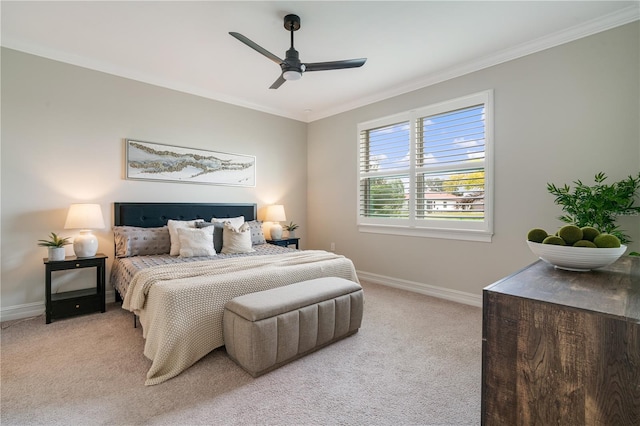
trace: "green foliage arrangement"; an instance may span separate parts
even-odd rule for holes
[[[615,223],[618,216],[625,215],[635,215],[640,214],[640,206],[634,206],[634,199],[640,187],[640,172],[637,177],[630,176],[626,179],[609,185],[604,183],[608,176],[601,172],[595,175],[595,185],[591,186],[584,184],[579,180],[574,182],[575,188],[571,189],[568,185],[558,186],[548,183],[547,188],[548,192],[555,196],[555,203],[561,206],[565,214],[559,217],[561,221],[581,227],[590,226],[598,229],[602,232],[614,235],[624,244],[630,242],[629,236],[623,233]]]
[[[388,179],[378,178],[371,180],[371,184],[369,190],[370,203],[367,207],[367,216],[372,217],[408,217],[407,213],[403,208],[405,204],[405,189],[401,179]]]
[[[69,237],[62,238],[52,231],[48,240],[39,240],[38,246],[60,248],[71,243],[69,240]]]
[[[288,231],[295,231],[298,227],[299,229],[299,225],[295,224],[294,222],[290,222],[290,224],[284,226],[283,228]]]

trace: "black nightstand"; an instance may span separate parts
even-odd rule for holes
[[[294,244],[296,249],[299,249],[299,239],[301,238],[281,238],[283,239],[273,240],[266,240],[267,243],[279,246],[287,247]]]
[[[78,258],[74,256],[67,256],[63,261],[50,261],[46,258],[43,259],[46,269],[46,323],[49,324],[52,320],[99,311],[103,313],[106,311],[105,302],[105,285],[106,263],[107,256],[101,253],[97,253],[94,257],[84,258]],[[91,288],[57,293],[51,294],[52,275],[52,271],[68,270],[85,268],[96,267],[97,271],[96,278],[96,286]]]

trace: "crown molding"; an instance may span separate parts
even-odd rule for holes
[[[547,35],[511,48],[500,51],[494,54],[465,63],[438,73],[428,75],[407,84],[400,85],[364,98],[348,103],[344,103],[337,107],[309,114],[307,118],[308,123],[371,104],[414,91],[506,62],[555,47],[636,21],[640,20],[640,3],[573,27]]]

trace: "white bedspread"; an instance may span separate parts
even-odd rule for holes
[[[214,349],[224,345],[222,323],[224,304],[236,296],[326,276],[335,276],[358,282],[355,268],[349,259],[329,252],[308,250],[276,255],[248,257],[158,266],[142,270],[133,277],[123,302],[123,308],[134,312],[139,316],[145,339],[144,355],[152,361],[145,385],[159,384],[179,374]]]

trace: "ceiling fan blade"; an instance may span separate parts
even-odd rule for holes
[[[283,75],[279,75],[281,76],[270,86],[270,89],[278,89],[286,80],[284,79]]]
[[[229,32],[229,34],[245,44],[273,61],[279,65],[284,61],[277,56],[263,48],[251,40],[239,33],[235,32]]]
[[[355,59],[335,61],[325,62],[309,63],[305,63],[305,72],[314,71],[332,70],[339,69],[354,68],[361,67],[366,62],[367,58],[358,58],[360,59]]]

